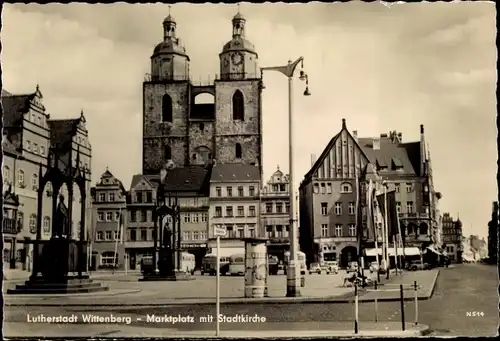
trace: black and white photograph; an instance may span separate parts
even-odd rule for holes
[[[497,84],[496,9],[493,1],[415,2],[264,3],[36,4],[4,3],[1,8],[1,47],[3,298],[3,336],[7,338],[258,338],[491,337],[499,334],[498,257],[499,202],[497,174]]]

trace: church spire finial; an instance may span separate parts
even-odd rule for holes
[[[169,11],[169,15],[171,15],[171,5],[168,5]]]

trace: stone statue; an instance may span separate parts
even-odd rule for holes
[[[55,219],[55,231],[54,236],[62,237],[63,236],[67,237],[70,233],[69,228],[70,228],[69,217],[69,212],[67,207],[64,203],[64,197],[61,193],[59,196],[59,203],[57,207]]]

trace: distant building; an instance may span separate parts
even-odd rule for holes
[[[357,132],[349,133],[344,119],[341,131],[333,137],[306,175],[300,186],[300,247],[307,255],[308,261],[339,260],[342,266],[346,266],[349,261],[357,260],[359,244],[356,216],[358,202],[362,206],[366,204],[366,199],[359,200],[366,187],[361,192],[358,188],[371,176],[375,187],[380,189],[380,182],[385,180],[390,190],[396,190],[396,206],[401,222],[401,229],[406,232],[405,246],[421,246],[425,243],[439,243],[441,238],[437,205],[440,195],[434,188],[430,155],[425,141],[423,125],[420,129],[421,135],[420,141],[406,143],[402,142],[402,134],[395,131],[375,138],[358,138]],[[363,237],[367,243],[373,242],[373,235],[365,231],[366,226],[363,221]]]
[[[2,90],[1,98],[3,110],[3,133],[2,137],[3,155],[3,192],[5,218],[3,222],[4,246],[3,257],[8,266],[30,271],[32,266],[33,252],[32,240],[36,238],[37,218],[37,197],[40,178],[39,173],[41,166],[43,175],[46,170],[48,156],[52,151],[59,155],[62,150],[72,158],[73,166],[78,166],[88,180],[86,188],[87,207],[90,207],[91,149],[83,111],[76,119],[51,119],[43,103],[43,96],[38,86],[32,94],[15,94]],[[52,189],[49,182],[44,189],[42,228],[42,239],[50,239],[52,230]],[[72,212],[72,236],[76,238],[81,227],[75,222],[80,221],[81,209],[81,196],[77,188],[73,193]],[[61,190],[66,200],[65,204],[69,206],[67,189],[65,185]],[[84,228],[88,232],[89,221],[88,216]],[[81,164],[75,165],[77,154]]]
[[[496,264],[498,259],[498,247],[499,239],[498,241],[499,223],[499,204],[496,200],[493,204],[492,213],[492,218],[488,225],[488,254],[490,259],[490,263]]]
[[[243,238],[250,237],[264,237],[264,231],[259,227],[260,207],[260,172],[257,166],[245,164],[215,164],[212,169],[210,184],[209,237],[209,249],[215,248],[213,229],[217,225],[226,227],[227,233],[221,245],[227,248],[239,249],[243,247]]]
[[[284,174],[278,167],[262,190],[261,195],[261,225],[265,230],[265,237],[268,238],[268,253],[277,257],[284,262],[284,253],[289,250],[290,196],[289,176]]]
[[[442,225],[443,247],[447,255],[452,262],[461,262],[462,239],[462,224],[459,219],[455,221],[452,216],[448,213],[444,213],[442,217]]]
[[[91,239],[92,243],[91,252],[92,253],[90,267],[91,269],[124,268],[125,264],[125,236],[127,220],[126,199],[127,194],[121,181],[116,178],[108,169],[101,176],[100,180],[92,190],[92,210],[93,226]]]

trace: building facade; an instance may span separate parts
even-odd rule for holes
[[[202,85],[194,85],[190,79],[189,63],[190,59],[176,34],[177,22],[169,15],[163,22],[164,40],[155,47],[151,60],[151,74],[147,75],[143,85],[143,174],[157,174],[169,159],[178,167],[193,165],[204,165],[212,159],[217,159],[219,164],[230,163],[256,164],[261,170],[262,160],[262,135],[261,102],[262,83],[260,71],[258,67],[258,56],[253,45],[245,37],[245,19],[239,12],[232,20],[232,38],[223,48],[220,54],[220,74],[213,83]],[[198,103],[197,95],[203,95],[210,97],[209,103]]]
[[[126,202],[127,194],[123,185],[108,169],[101,176],[100,180],[92,190],[92,231],[92,239],[90,269],[103,269],[124,268],[126,259],[125,254],[125,234],[128,216]]]
[[[263,187],[260,198],[261,225],[265,230],[265,236],[268,240],[268,253],[272,255],[277,256],[279,260],[284,261],[284,253],[289,250],[290,199],[290,194],[289,177],[281,172],[278,165],[277,170],[273,173],[266,186]]]
[[[442,243],[443,241],[442,249],[446,251],[446,253],[449,258],[451,262],[457,263],[461,261],[462,243],[462,224],[460,219],[454,220],[452,216],[448,213],[444,213],[442,217]]]
[[[83,111],[77,119],[51,119],[43,103],[43,96],[38,86],[33,93],[16,95],[2,90],[3,121],[4,125],[2,140],[4,151],[3,172],[4,199],[12,203],[3,209],[9,220],[3,221],[3,228],[5,235],[4,261],[10,266],[30,271],[33,257],[33,246],[32,242],[36,236],[38,208],[37,199],[40,176],[40,168],[45,175],[49,154],[61,154],[62,149],[65,149],[65,157],[72,157],[73,166],[79,168],[88,181],[86,187],[87,207],[90,207],[91,149]],[[52,189],[49,182],[44,189],[44,198],[42,208],[42,239],[49,239],[52,231]],[[72,228],[73,238],[78,235],[80,228],[79,224],[81,212],[81,197],[78,188],[74,185],[73,202],[68,204],[68,190],[64,185],[60,192],[65,196],[67,206],[72,205]],[[85,229],[88,231],[90,212],[88,209]],[[16,211],[14,208],[16,199],[18,204]],[[79,159],[79,165],[74,164]]]
[[[210,181],[210,188],[209,229],[208,233],[209,241],[209,250],[214,248],[214,236],[213,231],[215,226],[225,226],[227,233],[223,246],[234,248],[243,247],[242,239],[252,237],[262,237],[265,235],[259,221],[260,213],[260,169],[256,166],[245,164],[215,164],[212,169]]]
[[[405,246],[421,246],[424,242],[432,243],[437,239],[434,230],[438,229],[437,202],[440,195],[433,187],[431,162],[425,140],[423,126],[421,126],[421,137],[419,142],[402,143],[402,134],[395,131],[375,138],[358,138],[357,131],[349,132],[344,119],[341,131],[332,139],[306,175],[300,186],[300,215],[301,225],[300,234],[301,248],[308,256],[308,261],[339,260],[342,266],[346,266],[349,261],[356,260],[359,250],[359,242],[357,224],[364,225],[358,230],[363,232],[364,243],[373,244],[375,233],[366,230],[366,212],[363,208],[366,203],[366,183],[368,178],[372,177],[373,186],[379,188],[377,194],[381,194],[381,183],[386,184],[389,191],[396,190],[396,208],[399,215],[401,228],[406,234]],[[357,220],[357,214],[361,215],[361,219]]]

